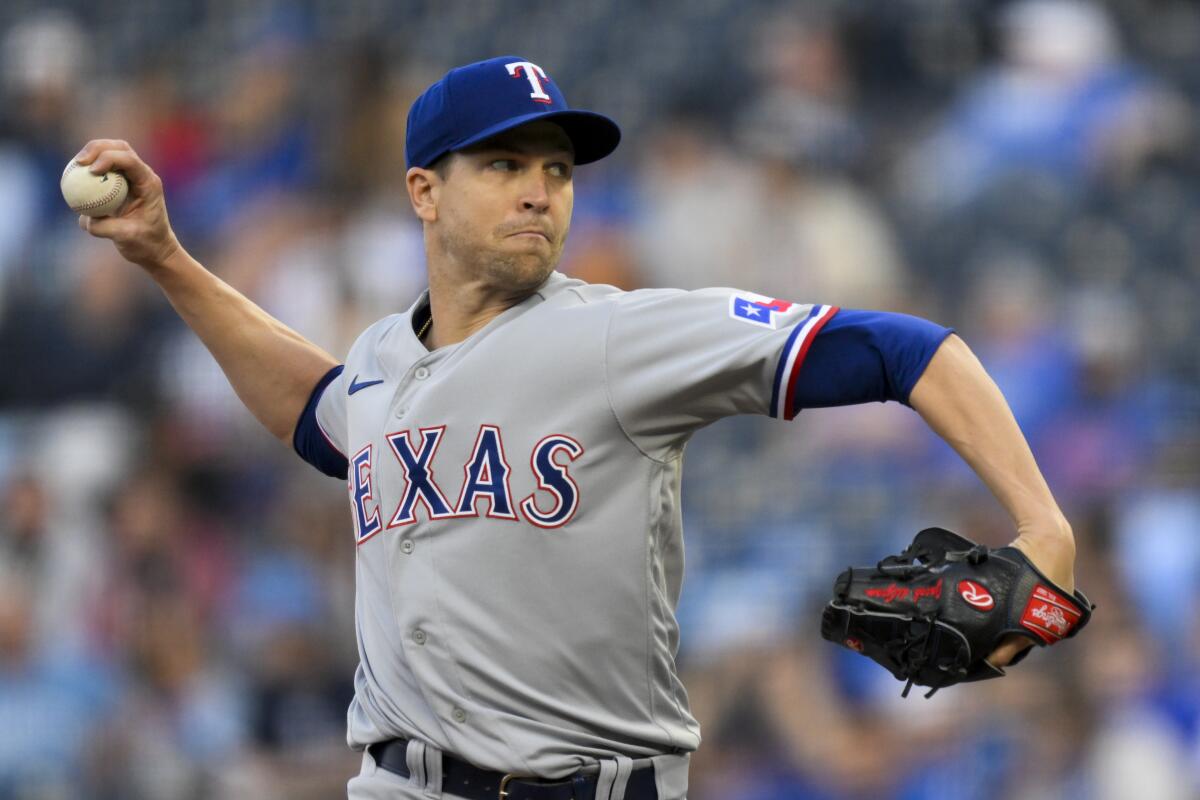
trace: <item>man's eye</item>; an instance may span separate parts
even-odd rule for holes
[[[549,169],[550,173],[556,177],[566,178],[570,177],[571,171],[569,165],[562,163],[550,164]]]
[[[510,159],[498,159],[491,162],[490,166],[494,169],[502,171],[511,171],[515,166],[514,162]]]

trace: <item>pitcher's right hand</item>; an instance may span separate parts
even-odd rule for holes
[[[162,181],[124,140],[98,139],[88,142],[75,158],[76,162],[87,167],[93,174],[101,174],[113,169],[123,172],[129,184],[129,196],[116,216],[94,218],[80,215],[79,226],[94,236],[112,240],[125,259],[150,271],[163,264],[181,248],[170,225],[165,204]]]

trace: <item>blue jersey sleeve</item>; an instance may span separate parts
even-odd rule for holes
[[[813,340],[796,380],[793,404],[793,414],[804,408],[817,408],[893,400],[908,404],[910,393],[941,343],[953,330],[914,316],[887,312],[841,309],[823,328]]]
[[[306,405],[298,420],[293,436],[293,448],[306,461],[324,474],[346,480],[348,472],[348,461],[345,455],[336,448],[322,428],[317,418],[317,409],[326,387],[343,372],[344,365],[338,365],[325,374],[314,388]]]

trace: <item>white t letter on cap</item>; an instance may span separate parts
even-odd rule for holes
[[[544,71],[540,66],[527,61],[507,63],[506,68],[510,76],[517,77],[523,74],[528,80],[533,90],[529,96],[536,101],[548,104],[552,102],[551,97],[543,91],[543,87],[539,78],[548,80]]]

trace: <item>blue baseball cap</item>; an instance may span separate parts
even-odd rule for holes
[[[620,129],[614,121],[602,114],[570,108],[560,90],[540,66],[518,56],[502,56],[455,68],[423,92],[409,110],[406,137],[406,159],[408,167],[428,167],[446,153],[462,149],[525,123],[540,119],[552,120],[561,127],[573,143],[576,165],[598,161],[615,150],[620,140]]]

